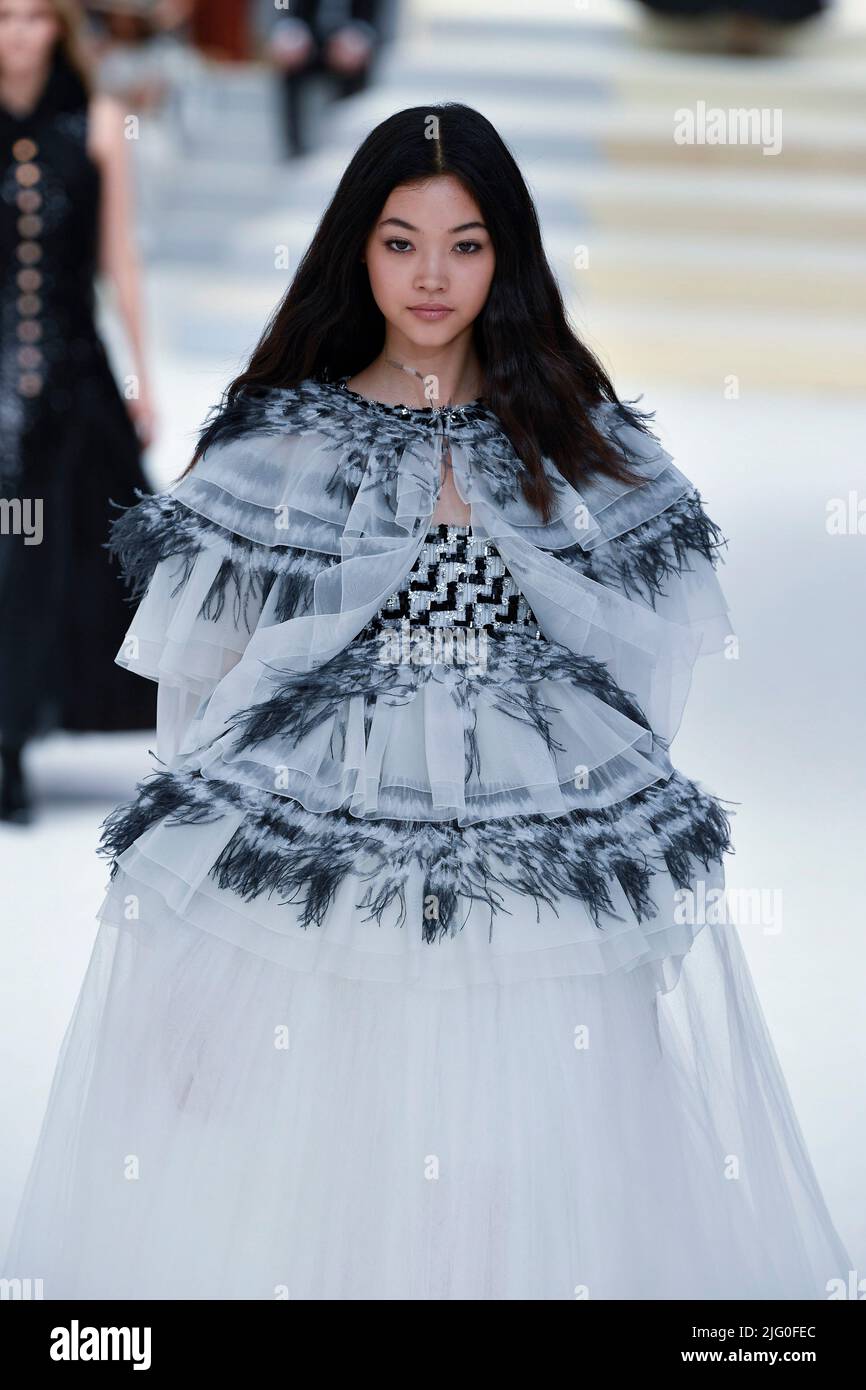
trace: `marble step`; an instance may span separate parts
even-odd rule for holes
[[[477,106],[498,129],[520,162],[548,158],[578,162],[592,159],[680,171],[690,179],[699,169],[711,175],[732,170],[752,171],[768,177],[807,171],[819,178],[832,175],[863,176],[866,172],[866,114],[856,119],[784,110],[778,118],[771,107],[751,131],[739,132],[732,117],[725,126],[726,143],[709,143],[700,120],[695,123],[694,143],[679,143],[675,137],[680,121],[674,107],[628,106],[600,101],[539,99],[522,100],[502,89]],[[427,91],[392,85],[374,90],[352,106],[340,128],[341,140],[349,149],[361,141],[370,128],[396,109],[434,99]],[[467,100],[462,83],[451,81],[436,87],[435,100]]]
[[[437,29],[435,42],[416,34],[389,52],[381,70],[384,81],[411,89],[461,86],[462,90],[487,95],[506,88],[512,95],[533,97],[540,106],[582,94],[603,96],[618,103],[672,108],[702,99],[710,106],[782,106],[789,109],[840,115],[863,113],[863,58],[857,57],[756,58],[748,63],[730,57],[642,48],[630,42],[586,42],[578,29],[556,37],[529,22],[519,34],[465,21]]]
[[[572,170],[562,167],[533,169],[533,181],[553,206],[571,195],[578,215],[591,223],[593,228],[615,231],[625,226],[651,233],[745,236],[765,235],[771,239],[815,240],[866,244],[866,181],[851,176],[823,177],[818,184],[808,173],[788,174],[782,179],[768,179],[759,171],[718,172],[698,185],[670,169],[638,170],[623,165],[602,167],[584,165]]]
[[[734,381],[740,396],[764,390],[862,396],[866,350],[866,325],[861,317],[815,316],[761,312],[739,307],[706,309],[703,305],[625,304],[595,299],[590,309],[573,297],[569,307],[574,327],[616,378],[707,387],[718,391],[721,399]]]
[[[591,304],[597,300],[636,305],[645,301],[671,308],[696,304],[710,308],[740,303],[754,313],[761,309],[823,315],[866,313],[866,248],[834,246],[827,251],[814,241],[774,241],[769,238],[741,238],[734,242],[727,237],[697,239],[681,235],[613,232],[608,230],[590,232],[575,255],[573,246],[563,247],[558,259],[572,258],[572,285]]]

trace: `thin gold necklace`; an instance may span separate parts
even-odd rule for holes
[[[415,368],[391,359],[384,359],[387,364],[413,375],[422,383],[425,399],[431,402],[431,410],[440,411],[449,409],[454,410],[463,408],[448,401],[444,406],[440,404],[432,404],[433,400],[438,400],[438,396],[435,396],[432,390],[428,389],[428,382],[434,385],[439,381],[435,375],[425,376]],[[466,404],[473,404],[473,401]]]

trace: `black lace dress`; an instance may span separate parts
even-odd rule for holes
[[[0,497],[3,503],[0,566],[0,738],[6,747],[55,730],[88,731],[151,728],[155,719],[155,690],[113,662],[130,616],[124,584],[104,545],[116,504],[133,503],[135,489],[146,486],[137,434],[113,375],[94,322],[94,278],[97,270],[100,194],[100,171],[87,152],[88,98],[82,82],[58,50],[47,82],[31,113],[18,116],[0,105]]]

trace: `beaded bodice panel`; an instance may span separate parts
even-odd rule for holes
[[[535,640],[543,640],[536,618],[494,546],[489,542],[472,534],[469,525],[441,523],[430,528],[412,569],[376,615],[358,635],[359,639],[369,639],[388,629],[417,627],[481,630],[498,637],[521,631]]]

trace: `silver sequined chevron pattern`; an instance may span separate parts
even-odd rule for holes
[[[498,553],[490,542],[472,534],[468,526],[443,523],[430,528],[411,571],[359,636],[365,639],[376,635],[384,629],[418,626],[480,630],[493,633],[504,628],[510,631],[526,629],[529,636],[543,640],[535,616]]]

